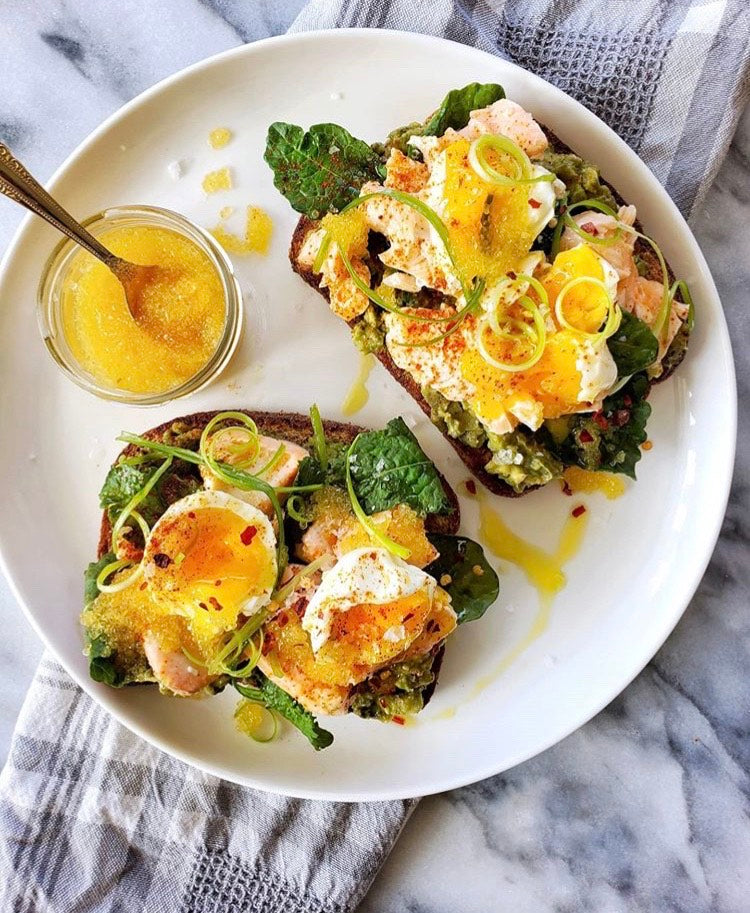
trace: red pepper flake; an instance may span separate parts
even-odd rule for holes
[[[579,438],[581,443],[589,443],[593,442],[593,437],[590,432],[585,429],[580,432]]]
[[[402,620],[402,623],[406,623],[409,620],[414,617],[414,612],[410,612],[406,614]]]
[[[257,528],[254,526],[248,526],[243,531],[240,536],[241,541],[245,546],[249,546],[252,542],[257,533]]]
[[[140,585],[139,589],[142,591],[146,589],[147,585],[147,581],[143,581]]]
[[[586,232],[593,235],[598,235],[597,229],[595,224],[591,222],[587,222],[579,226],[581,229]]]
[[[205,610],[209,609],[208,608],[208,606],[203,602],[199,602],[199,607]]]
[[[583,505],[578,505],[573,509],[571,513],[574,518],[578,518],[584,513],[586,512],[586,507]]]
[[[196,515],[194,511],[190,511],[187,515],[189,519],[195,519],[196,517]]]
[[[392,716],[392,721],[397,724],[402,726],[405,725],[405,718],[400,716],[394,716],[393,718]]]
[[[561,479],[561,486],[563,494],[567,496],[572,496],[573,492],[571,487],[566,479]],[[583,431],[580,438],[583,439]]]
[[[277,619],[278,628],[282,628],[288,624],[289,618],[285,611],[278,614]]]
[[[593,418],[597,425],[603,430],[609,430],[609,422],[607,418],[602,411],[600,411],[594,414]]]
[[[473,496],[476,495],[476,485],[474,480],[470,479],[465,482],[465,487],[468,493]]]
[[[261,653],[265,656],[272,651],[275,645],[276,638],[274,634],[266,630],[264,638]]]
[[[153,558],[153,563],[161,569],[165,569],[172,563],[172,559],[168,555],[164,553],[156,553]]]
[[[517,278],[517,274],[513,271],[508,271],[507,275],[511,280],[515,280]]]
[[[208,601],[212,608],[216,611],[221,611],[223,607],[222,606],[215,597],[211,596]]]
[[[632,404],[632,400],[631,396],[626,394],[623,398],[623,402],[625,406],[630,407]]]
[[[536,209],[540,208],[541,204],[541,202],[536,200],[537,199],[530,198],[528,202],[529,202],[529,204],[532,208]]]

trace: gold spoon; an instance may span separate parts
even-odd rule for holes
[[[123,287],[128,309],[134,320],[138,320],[143,289],[154,279],[159,267],[137,265],[116,256],[105,247],[66,211],[33,177],[4,144],[0,143],[0,192],[33,212],[70,238],[103,263],[113,272]]]

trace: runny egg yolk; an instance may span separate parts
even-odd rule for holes
[[[345,611],[335,613],[328,639],[315,654],[315,664],[318,676],[332,684],[345,684],[363,679],[371,668],[388,662],[403,652],[423,628],[430,614],[432,603],[427,591],[419,590],[413,594],[385,604],[367,604],[355,605]]]
[[[223,507],[208,506],[163,517],[149,540],[144,557],[148,586],[155,600],[185,614],[203,610],[210,615],[212,627],[229,629],[234,627],[239,613],[252,599],[268,593],[274,584],[276,567],[275,558],[261,529],[233,511]]]
[[[503,275],[528,253],[534,238],[529,201],[529,185],[519,184],[505,188],[485,181],[473,170],[468,157],[470,145],[469,140],[459,140],[449,144],[444,151],[446,172],[443,193],[443,203],[446,223],[460,272],[468,279],[481,275],[487,283]]]
[[[561,331],[548,337],[543,354],[536,364],[524,371],[516,372],[503,371],[489,364],[476,349],[467,349],[461,360],[462,375],[475,386],[474,404],[484,420],[491,421],[500,418],[520,403],[534,402],[540,404],[544,418],[553,418],[569,413],[577,407],[582,377],[576,365],[580,346],[574,334],[568,331]],[[493,357],[505,357],[501,352],[492,349],[504,347],[502,342],[493,343],[492,337],[487,334],[487,348]]]
[[[551,316],[555,324],[554,331],[548,330],[544,351],[537,363],[524,371],[510,372],[503,371],[488,363],[476,349],[468,349],[461,358],[461,373],[475,388],[474,404],[479,414],[487,421],[497,420],[520,404],[538,404],[539,418],[555,418],[579,409],[582,376],[578,366],[583,338],[576,330],[594,334],[606,318],[609,294],[601,287],[589,282],[582,282],[566,293],[563,302],[563,316],[575,330],[560,326],[555,317],[555,303],[561,290],[570,280],[582,277],[591,278],[604,282],[607,276],[600,257],[585,244],[569,250],[559,253],[551,267],[540,279],[548,296]],[[490,355],[498,361],[507,362],[519,361],[517,345],[488,331],[483,338]]]
[[[562,288],[571,280],[589,278],[604,282],[607,277],[601,258],[585,243],[574,248],[558,253],[551,267],[540,279],[548,295],[551,310],[554,318],[555,314],[555,304]],[[563,315],[569,324],[583,332],[595,334],[606,318],[608,306],[608,294],[602,287],[591,282],[581,282],[566,292],[562,304]]]

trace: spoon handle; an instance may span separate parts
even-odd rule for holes
[[[119,259],[108,250],[82,226],[58,203],[54,200],[4,144],[0,143],[0,192],[38,215],[84,248],[111,268],[116,270]]]

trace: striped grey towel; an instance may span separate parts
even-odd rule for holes
[[[8,763],[0,778],[0,910],[18,913],[104,913],[110,911],[161,913],[344,913],[355,908],[400,832],[415,802],[348,805],[291,800],[242,789],[181,765],[132,736],[95,706],[52,661],[43,661],[22,711]],[[444,35],[504,55],[559,85],[610,123],[645,159],[687,215],[694,211],[726,150],[748,90],[748,0],[712,0],[705,2],[646,0],[526,0],[490,3],[474,0],[313,0],[294,23],[293,30],[339,26],[385,26]]]
[[[311,0],[295,21],[290,31],[338,27],[379,27],[434,34],[479,47],[510,60],[553,83],[588,107],[629,143],[660,180],[687,218],[696,211],[726,152],[750,92],[750,2],[744,0],[504,0]]]

